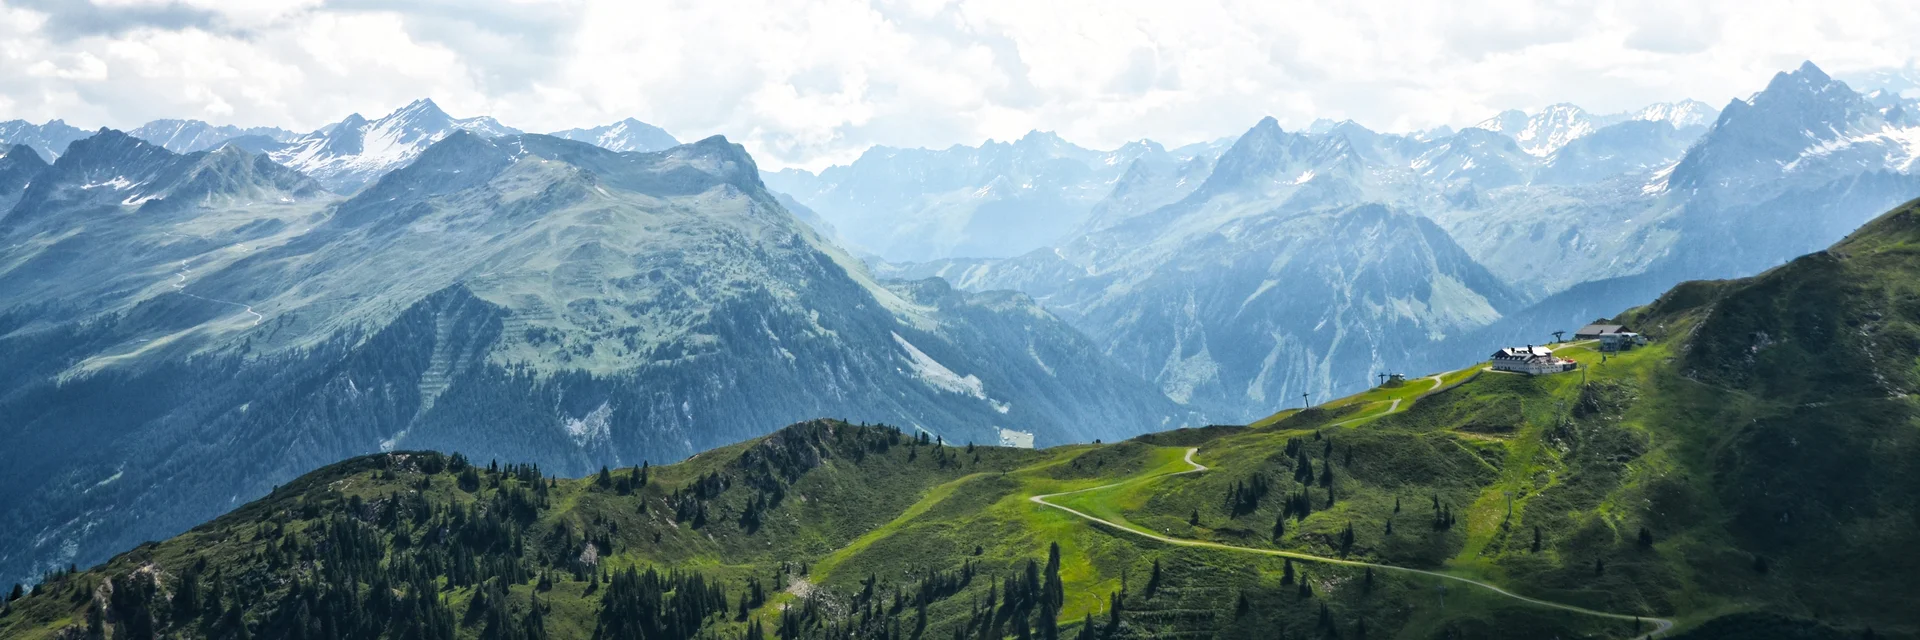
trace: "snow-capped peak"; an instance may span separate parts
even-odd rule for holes
[[[612,151],[629,152],[653,152],[677,146],[681,143],[661,128],[632,118],[627,118],[614,123],[591,128],[579,128],[553,132],[548,135],[592,144]]]
[[[419,99],[376,120],[369,121],[355,114],[338,123],[290,141],[286,147],[270,154],[273,160],[310,175],[334,191],[350,192],[388,172],[413,160],[427,147],[455,131],[465,130],[488,138],[521,133],[487,116],[459,119],[452,118],[430,99]]]
[[[1644,121],[1665,121],[1676,128],[1711,125],[1719,114],[1719,110],[1704,102],[1690,99],[1673,102],[1666,102],[1651,104],[1634,113],[1630,119]]]
[[[1546,156],[1573,140],[1591,133],[1596,127],[1586,111],[1575,105],[1562,103],[1549,106],[1539,114],[1529,118],[1528,126],[1514,136],[1522,149],[1533,155]]]
[[[1474,128],[1484,129],[1511,136],[1527,154],[1543,157],[1549,155],[1573,140],[1591,133],[1599,127],[1594,118],[1583,109],[1573,104],[1559,103],[1545,107],[1539,113],[1529,114],[1515,110],[1509,110],[1476,124]]]

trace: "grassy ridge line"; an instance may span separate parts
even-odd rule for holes
[[[1066,492],[1028,497],[1030,502],[1059,510],[1109,528],[1164,543],[1173,545],[1250,553],[1344,566],[1365,567],[1416,574],[1457,581],[1485,589],[1506,597],[1531,604],[1587,615],[1619,620],[1648,621],[1655,625],[1655,629],[1634,638],[1640,640],[1656,637],[1663,634],[1674,626],[1673,620],[1605,612],[1534,598],[1514,593],[1494,585],[1454,575],[1411,568],[1311,555],[1297,552],[1242,547],[1210,542],[1173,538],[1123,525],[1061,505],[1047,502],[1051,498],[1111,488],[1138,481],[1204,472],[1209,468],[1193,460],[1198,451],[1197,447],[1187,449],[1184,461],[1191,465],[1190,469],[1153,476],[1126,480],[1106,485]]]
[[[1343,426],[1398,413],[1411,403],[1420,399],[1465,383],[1477,376],[1484,367],[1475,366],[1418,378],[1398,387],[1376,387],[1359,393],[1329,401],[1314,408],[1321,409],[1338,409],[1358,405],[1365,407],[1355,412],[1359,414],[1325,426],[1330,427]],[[1301,408],[1283,410],[1249,424],[1248,428],[1257,429],[1271,426],[1299,413]],[[1416,391],[1416,383],[1431,380],[1431,385],[1423,391]]]
[[[1399,412],[1409,398],[1393,397],[1387,408],[1380,413],[1365,415],[1344,420],[1330,424],[1328,428],[1342,426],[1364,420],[1381,417]],[[1420,379],[1424,380],[1431,380],[1433,384],[1428,390],[1418,395],[1414,399],[1438,392],[1444,384],[1441,373]]]

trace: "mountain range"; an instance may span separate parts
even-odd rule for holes
[[[905,262],[875,258],[877,272],[895,277],[944,277],[965,290],[1022,290],[1095,339],[1108,354],[1167,393],[1224,420],[1246,420],[1292,402],[1331,398],[1365,387],[1386,371],[1448,367],[1479,358],[1490,344],[1527,344],[1649,298],[1683,280],[1748,275],[1833,242],[1875,214],[1920,194],[1909,148],[1911,101],[1883,92],[1859,93],[1808,63],[1718,112],[1696,101],[1652,105],[1630,113],[1597,117],[1571,105],[1554,105],[1537,113],[1507,112],[1471,128],[1400,134],[1374,132],[1356,123],[1321,121],[1304,131],[1284,131],[1271,119],[1259,123],[1201,169],[1182,176],[1144,165],[1128,170],[1094,210],[1126,210],[1127,224],[1085,226],[1026,254],[1005,258],[936,257]],[[1371,224],[1326,224],[1363,211]]]
[[[467,131],[490,138],[523,133],[488,116],[453,118],[430,99],[420,99],[372,121],[357,113],[311,132],[299,133],[275,127],[241,127],[211,124],[197,120],[166,119],[153,121],[126,132],[130,135],[176,153],[192,153],[229,145],[271,157],[274,161],[304,173],[335,193],[349,196],[385,174],[406,165],[433,143],[457,131]],[[552,136],[584,142],[615,151],[652,152],[680,145],[664,129],[630,118],[606,125],[553,132]],[[57,120],[39,125],[16,119],[0,123],[0,144],[23,144],[32,148],[50,162],[64,153],[68,145],[92,134]]]
[[[316,179],[235,145],[185,155],[110,129],[75,142],[50,165],[22,145],[0,158],[0,198],[13,200],[0,228],[0,357],[17,365],[0,376],[0,439],[10,442],[0,491],[15,497],[0,508],[0,573],[23,576],[177,532],[313,468],[345,457],[398,448],[431,448],[534,461],[556,471],[583,473],[601,464],[675,460],[816,415],[891,422],[957,442],[1052,444],[1129,436],[1198,419],[1112,363],[1091,342],[1020,294],[958,292],[941,281],[881,282],[781,206],[742,147],[716,137],[654,153],[618,152],[546,135],[486,136],[456,128],[350,197],[335,196]],[[367,130],[393,132],[431,105],[421,102]]]
[[[357,115],[307,134],[163,120],[126,133],[0,122],[0,357],[25,364],[0,373],[0,436],[9,441],[0,489],[19,498],[0,507],[0,576],[24,576],[178,532],[324,463],[381,450],[428,448],[537,463],[554,472],[579,475],[601,465],[672,461],[811,417],[885,422],[947,441],[1047,445],[1119,438],[1182,425],[1250,421],[1285,407],[1320,404],[1374,385],[1385,373],[1448,369],[1481,359],[1492,345],[1527,344],[1652,298],[1683,280],[1750,275],[1825,246],[1920,190],[1912,165],[1913,102],[1889,92],[1858,92],[1807,63],[1717,112],[1691,100],[1601,117],[1567,105],[1495,117],[1479,127],[1390,134],[1331,120],[1292,132],[1265,118],[1236,138],[1170,149],[1143,139],[1110,151],[1087,150],[1048,133],[941,150],[874,148],[846,167],[762,172],[743,148],[716,137],[685,146],[638,120],[534,136],[485,117],[455,119],[425,99],[371,121]]]
[[[1653,104],[1633,112],[1603,115],[1592,114],[1576,105],[1564,103],[1550,105],[1532,114],[1519,110],[1508,110],[1473,126],[1509,136],[1527,153],[1543,157],[1551,155],[1574,141],[1611,126],[1627,122],[1662,122],[1676,129],[1704,127],[1712,124],[1720,113],[1710,105],[1696,100],[1686,100],[1677,102]]]
[[[1208,162],[1224,148],[1224,142],[1192,145],[1169,151],[1153,141],[1138,141],[1110,151],[1089,150],[1067,142],[1054,133],[1035,131],[1013,142],[988,141],[977,147],[958,145],[942,150],[872,147],[850,165],[831,167],[816,175],[801,169],[784,169],[764,176],[770,188],[793,195],[836,228],[851,250],[895,261],[956,257],[1006,257],[1028,252],[1096,220],[1095,207],[1111,195],[1118,180],[1136,165],[1173,166]]]

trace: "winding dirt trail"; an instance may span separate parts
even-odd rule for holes
[[[201,300],[240,308],[253,316],[252,326],[256,327],[264,320],[264,316],[256,311],[249,305],[228,301],[215,299],[186,292],[185,287],[188,280],[187,276],[191,273],[190,260],[182,260],[180,270],[173,275],[180,280],[172,284],[177,293]]]
[[[1326,425],[1328,427],[1336,427],[1360,421],[1384,417],[1399,412],[1404,400],[1397,398],[1392,401],[1387,410],[1379,414],[1361,416]],[[1440,391],[1444,384],[1441,373],[1420,379],[1432,381],[1432,386],[1426,391],[1417,396],[1414,400],[1426,397]]]
[[[1642,635],[1635,636],[1633,640],[1644,640],[1661,636],[1674,626],[1672,620],[1605,612],[1520,595],[1491,584],[1467,578],[1432,571],[1320,556],[1288,551],[1242,547],[1210,542],[1169,537],[1109,521],[1068,507],[1048,502],[1051,498],[1112,488],[1131,482],[1204,472],[1209,468],[1192,460],[1199,448],[1188,448],[1183,460],[1192,468],[1148,478],[1136,478],[1081,490],[1029,497],[1030,502],[1056,509],[1114,530],[1172,545],[1222,550],[1296,559],[1310,562],[1357,567],[1370,567],[1383,570],[1415,574],[1463,583],[1491,591],[1502,596],[1530,604],[1604,618],[1652,623],[1655,628]]]

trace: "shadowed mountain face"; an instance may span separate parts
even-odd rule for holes
[[[47,168],[47,163],[32,147],[25,145],[10,145],[0,155],[0,210],[10,209],[24,192],[34,178]]]
[[[1189,421],[1188,413],[1112,363],[1092,343],[1021,295],[958,293],[939,281],[883,284],[780,207],[741,148],[718,137],[656,153],[621,153],[547,136],[484,137],[456,130],[347,200],[323,194],[311,180],[236,147],[181,156],[117,132],[98,133],[39,174],[0,224],[0,351],[7,361],[32,363],[0,374],[1,438],[30,444],[7,451],[0,490],[19,497],[0,512],[0,571],[15,577],[72,560],[90,561],[141,539],[174,532],[313,467],[348,456],[398,447],[462,450],[472,456],[532,460],[577,474],[605,464],[668,461],[810,417],[830,415],[927,430],[952,442],[1032,439],[1041,445],[1129,435]]]

